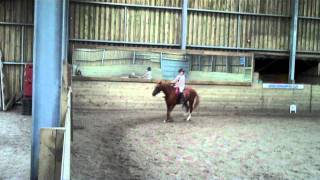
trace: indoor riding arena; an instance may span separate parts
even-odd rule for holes
[[[30,179],[116,180],[243,180],[252,179],[267,180],[320,179],[320,1],[316,0],[100,0],[63,0],[59,1],[43,0],[0,0],[0,55],[1,103],[0,124],[4,124],[0,139],[0,161],[0,179],[29,179],[23,175],[30,169]],[[22,158],[31,159],[15,168],[9,160]],[[186,86],[181,96],[177,86],[182,83],[185,76]],[[185,107],[181,104],[179,100],[185,100]]]

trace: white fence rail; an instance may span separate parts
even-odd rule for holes
[[[68,93],[68,97],[67,112],[65,118],[65,127],[63,149],[62,159],[61,170],[61,180],[70,180],[70,174],[71,150],[71,102],[72,89],[70,87]]]

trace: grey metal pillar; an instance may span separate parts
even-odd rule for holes
[[[291,11],[292,9],[292,13],[291,18],[292,16],[291,23],[290,42],[290,51],[289,70],[289,81],[290,83],[294,83],[295,81],[295,64],[296,60],[297,44],[297,38],[298,20],[298,14],[299,4],[299,0],[293,0],[292,2],[292,6]]]
[[[188,0],[183,0],[182,15],[182,23],[181,40],[181,49],[185,50],[186,49],[187,41],[187,31],[188,27],[187,26],[188,10]]]
[[[58,127],[60,123],[60,99],[62,72],[62,63],[66,55],[65,49],[66,49],[67,30],[66,26],[67,22],[67,8],[65,6],[67,0],[35,0],[34,28],[33,71],[33,86],[32,135],[31,167],[31,174],[30,179],[37,179],[38,175],[39,154],[40,142],[40,128],[47,127]]]

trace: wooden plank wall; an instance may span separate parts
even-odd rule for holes
[[[298,50],[303,51],[319,52],[320,50],[320,20],[312,19],[301,19],[300,17],[298,24]],[[320,1],[318,0],[300,0],[299,9],[299,16],[302,16],[310,18],[320,18]]]
[[[288,46],[290,31],[290,22],[289,18],[270,17],[250,15],[246,15],[224,14],[212,12],[190,12],[188,21],[189,21],[188,45],[203,45],[227,47],[255,48],[260,49],[288,50]],[[203,9],[232,12],[251,13],[277,15],[290,16],[290,0],[284,0],[280,1],[276,0],[226,0],[190,0],[190,8],[199,9]],[[237,28],[239,22],[239,44],[237,44]]]
[[[175,44],[180,43],[180,33],[181,25],[180,21],[181,16],[179,11],[166,10],[134,9],[130,9],[126,10],[122,7],[117,7],[92,4],[88,5],[84,4],[71,3],[70,8],[70,38],[102,40],[117,41],[142,42],[156,43]],[[181,3],[181,0],[164,1],[146,0],[142,1],[134,0],[113,0],[112,3],[142,4],[146,5],[179,7]]]
[[[244,48],[265,49],[273,51],[289,51],[290,29],[291,0],[189,0],[188,25],[187,44],[191,46],[203,46],[235,48]],[[181,10],[156,9],[123,7],[119,6],[77,3],[71,1],[70,10],[70,39],[97,40],[138,43],[158,43],[179,46],[181,39]],[[320,2],[317,0],[300,0],[299,18],[298,47],[298,51],[318,53],[320,49],[319,19],[306,19],[302,17],[309,17],[320,18]],[[146,5],[172,7],[181,7],[181,0],[166,1],[142,0],[112,0],[108,1],[99,0],[105,2]],[[209,10],[208,12],[200,12],[196,9]],[[248,15],[245,14],[237,15],[238,12],[243,13],[252,13]],[[271,17],[273,16],[283,16],[281,17]],[[70,44],[78,44],[74,42]]]
[[[292,103],[297,103],[298,108],[298,112],[320,112],[320,86],[312,86],[312,91],[310,85],[305,85],[304,90],[294,90],[296,91],[280,89],[263,89],[261,84],[256,84],[252,86],[232,86],[210,85],[192,85],[199,93],[201,102],[199,110],[200,112],[231,111],[273,111],[288,112],[289,105]],[[98,110],[156,110],[165,111],[165,104],[162,93],[153,98],[151,94],[155,85],[154,83],[140,83],[93,81],[73,81],[73,105],[74,109],[83,110],[89,109]]]
[[[18,62],[20,63],[22,58],[26,62],[32,62],[33,36],[33,26],[9,25],[0,23],[0,49],[3,53],[2,61]],[[34,0],[0,0],[0,22],[13,23],[22,23],[33,24],[33,16]],[[20,92],[21,86],[21,72],[23,67],[18,65],[4,65],[4,69],[8,84],[8,88],[7,92],[9,97]],[[22,34],[24,30],[24,39],[22,39]]]

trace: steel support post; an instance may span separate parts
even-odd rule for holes
[[[182,15],[182,21],[181,25],[182,23],[181,39],[181,49],[184,50],[186,49],[187,43],[187,31],[188,27],[187,26],[188,10],[188,0],[183,0]]]
[[[291,23],[290,42],[290,50],[289,69],[289,79],[288,77],[289,83],[295,83],[295,64],[296,60],[297,44],[297,38],[298,20],[298,16],[299,0],[293,0],[292,3],[292,9]]]
[[[31,165],[31,174],[30,179],[34,180],[38,178],[39,153],[40,149],[40,128],[49,127],[57,127],[60,123],[60,100],[62,72],[62,63],[66,56],[65,50],[67,45],[67,33],[66,26],[67,22],[66,5],[68,0],[35,0],[34,29],[33,65],[33,85],[32,130]]]

